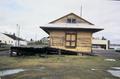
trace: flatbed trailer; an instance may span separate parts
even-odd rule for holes
[[[33,48],[35,47],[11,47],[10,50],[10,56],[26,56],[39,55],[46,54],[46,48],[48,47]]]
[[[78,55],[78,53],[79,52],[70,51],[57,48],[47,47],[11,47],[10,50],[10,56],[30,56],[37,55],[41,56],[52,55]],[[83,53],[79,53],[79,54],[84,55],[86,55]],[[85,54],[87,55],[91,55],[93,54]]]

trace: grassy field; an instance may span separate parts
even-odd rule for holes
[[[2,77],[2,79],[120,79],[118,78],[113,76],[105,70],[111,69],[109,68],[113,67],[120,67],[120,60],[114,61],[104,61],[105,58],[96,56],[49,56],[46,58],[41,58],[37,56],[27,57],[13,57],[1,56],[0,59],[0,70],[13,69],[20,68],[27,69],[31,69],[32,70],[27,71],[21,72],[17,74]],[[44,67],[44,69],[42,71],[38,70],[40,67]],[[34,70],[33,71],[32,69],[36,69]]]

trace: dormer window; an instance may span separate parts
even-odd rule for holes
[[[70,18],[68,18],[67,21],[67,23],[76,23],[76,19]]]

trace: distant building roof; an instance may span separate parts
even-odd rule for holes
[[[27,41],[23,39],[18,37],[13,34],[14,35],[3,33],[5,35],[9,37],[14,40]]]

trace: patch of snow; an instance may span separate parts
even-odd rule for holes
[[[93,71],[97,69],[91,69]]]
[[[105,61],[117,61],[114,59],[105,59]]]

